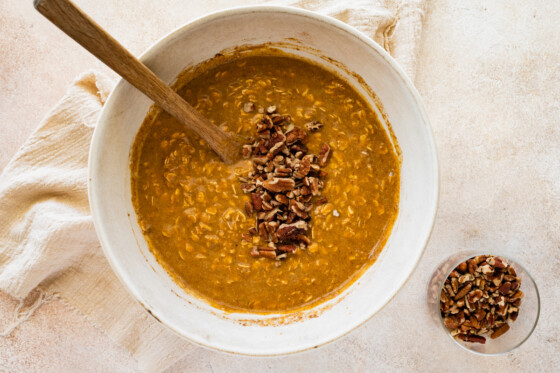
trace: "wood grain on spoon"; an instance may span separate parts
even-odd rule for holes
[[[104,30],[94,21],[68,0],[34,0],[34,7],[44,16],[69,36],[156,103],[163,109],[183,123],[208,143],[211,148],[216,152],[225,163],[234,163],[240,159],[242,143],[233,135],[223,131],[200,114],[190,105]]]

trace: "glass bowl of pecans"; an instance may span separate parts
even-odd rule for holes
[[[540,301],[537,286],[527,270],[517,262],[502,255],[482,254],[473,251],[458,253],[450,257],[440,265],[432,277],[428,291],[428,302],[434,319],[459,346],[471,352],[486,355],[496,355],[506,353],[521,345],[532,333],[536,326],[540,311]]]

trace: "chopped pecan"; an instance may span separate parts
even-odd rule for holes
[[[276,222],[268,222],[264,224],[267,231],[270,235],[273,235],[275,233],[277,226],[278,228],[278,223]]]
[[[494,331],[491,336],[491,339],[495,339],[506,333],[510,328],[510,326],[506,323],[503,324],[503,325],[496,329]]]
[[[286,205],[290,203],[289,202],[290,200],[285,195],[281,194],[277,194],[275,197],[276,200],[282,204]]]
[[[505,282],[498,288],[499,292],[505,295],[506,294],[511,290],[512,284],[509,282]]]
[[[505,269],[506,267],[506,266],[500,258],[496,257],[492,257],[487,260],[487,263],[496,268]]]
[[[295,220],[296,216],[297,215],[293,212],[289,212],[285,221],[286,224],[290,224]]]
[[[294,252],[297,250],[297,246],[296,246],[292,244],[290,245],[282,245],[278,246],[278,250],[280,251],[293,253]]]
[[[265,192],[261,195],[261,199],[265,202],[269,202],[273,199],[272,198],[267,192]]]
[[[262,200],[260,196],[256,193],[252,193],[251,195],[251,199],[253,207],[255,211],[261,211],[262,209]]]
[[[276,167],[275,171],[274,172],[274,176],[281,177],[288,177],[292,174],[292,170],[289,168],[279,166],[281,167]]]
[[[311,192],[313,196],[317,196],[320,195],[319,181],[317,178],[313,177],[310,177],[308,178],[309,182],[309,187]]]
[[[270,244],[265,248],[261,247],[251,250],[252,256],[266,256],[277,260],[283,259],[298,247],[304,248],[312,242],[307,236],[308,226],[306,220],[310,219],[309,214],[313,206],[312,198],[319,195],[324,183],[320,178],[327,175],[318,163],[319,157],[309,153],[306,144],[310,138],[306,131],[293,125],[291,116],[278,114],[276,106],[272,105],[266,108],[259,107],[260,118],[256,123],[257,137],[250,140],[251,145],[245,145],[243,149],[244,158],[252,158],[252,169],[248,174],[239,177],[243,192],[250,193],[251,200],[245,204],[245,209],[249,217],[256,212],[256,226],[250,229],[244,239],[259,234],[262,240]],[[305,125],[311,131],[317,130],[323,125],[315,121]],[[327,203],[326,198],[317,203]],[[247,103],[243,109],[250,107]],[[328,158],[329,154],[321,156]],[[277,246],[285,249],[276,249]]]
[[[244,183],[242,185],[241,183],[241,188],[244,193],[249,193],[255,190],[256,188],[256,186],[254,184]]]
[[[303,243],[307,246],[308,245],[312,242],[311,241],[306,235],[302,234],[301,234],[297,237],[296,241]]]
[[[457,300],[464,297],[470,290],[472,288],[472,284],[467,284],[467,285],[463,287],[460,291],[460,292],[455,295],[454,300]]]
[[[454,316],[449,316],[451,317],[446,317],[443,319],[444,323],[448,329],[454,329],[459,328],[461,324],[460,324],[458,319]]]
[[[453,336],[467,342],[485,343],[485,339],[482,335],[488,333],[492,339],[499,337],[508,331],[510,327],[508,323],[517,320],[522,293],[518,291],[521,279],[516,276],[515,271],[508,263],[499,257],[489,256],[477,256],[459,264],[450,274],[442,287],[440,307],[442,318]]]
[[[285,115],[273,114],[271,117],[272,122],[276,125],[284,122],[288,122],[291,121],[291,117],[289,115]]]
[[[302,219],[306,219],[308,218],[308,214],[305,210],[305,205],[304,207],[302,203],[295,201],[297,200],[292,199],[289,203],[289,209],[299,217]]]
[[[275,144],[270,149],[267,155],[267,157],[270,161],[271,160],[287,146],[284,143],[280,142],[279,142]]]
[[[273,250],[264,250],[258,249],[260,256],[273,259],[276,258],[276,252]]]
[[[271,135],[271,134],[270,130],[264,129],[257,132],[257,136],[262,139],[270,139]],[[269,149],[266,147],[267,146],[263,144],[258,146],[261,148],[259,148],[260,152],[264,154]]]
[[[328,203],[328,201],[327,197],[323,197],[321,198],[316,200],[315,203],[316,205],[320,205]]]
[[[280,209],[276,207],[269,211],[265,211],[258,213],[257,217],[258,217],[259,220],[267,221],[271,221],[275,216],[279,210]]]
[[[274,179],[264,181],[263,186],[266,189],[272,192],[278,193],[293,190],[295,186],[295,182],[293,179],[285,178],[272,178]]]
[[[308,149],[306,145],[296,143],[292,145],[291,144],[290,149],[291,151],[298,154],[301,153],[302,155],[306,155],[308,153]]]
[[[297,238],[301,234],[306,232],[308,228],[307,222],[303,221],[299,221],[289,224],[281,224],[277,230],[277,234],[280,239],[285,240]]]
[[[262,210],[265,211],[269,211],[273,209],[273,206],[269,203],[263,200],[262,205]]]
[[[305,124],[306,129],[310,131],[316,131],[320,129],[323,125],[321,122],[317,121],[312,121]]]
[[[255,104],[252,102],[247,102],[243,105],[243,109],[245,113],[250,113],[254,111],[255,109]]]
[[[485,344],[486,340],[486,338],[485,337],[476,335],[468,334],[469,335],[465,335],[465,337],[464,341],[468,342]],[[462,334],[458,335],[461,336],[461,335]],[[460,337],[459,337],[459,338],[463,339]]]
[[[266,229],[265,223],[263,222],[264,223],[260,223],[258,227],[259,234],[261,238],[262,239],[266,241],[268,238],[268,232]]]
[[[297,164],[295,168],[294,175],[295,178],[300,179],[304,177],[309,173],[312,160],[314,159],[313,155],[305,155]]]
[[[254,210],[253,208],[253,204],[249,202],[245,202],[245,210],[248,216],[250,216],[252,215]]]
[[[286,144],[289,145],[293,144],[298,141],[302,144],[306,144],[309,140],[308,134],[303,130],[295,126],[292,130],[286,133]]]
[[[268,158],[266,157],[254,157],[253,159],[253,163],[259,165],[264,165],[268,162]]]
[[[252,153],[252,146],[250,145],[244,145],[242,148],[242,154],[244,159],[248,159],[251,157]]]
[[[322,167],[326,166],[327,163],[330,156],[331,150],[330,146],[328,144],[324,143],[321,146],[320,152],[319,155],[319,165]]]

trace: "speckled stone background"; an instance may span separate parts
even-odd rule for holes
[[[555,0],[511,0],[477,1],[435,0],[430,2],[426,17],[416,82],[432,122],[440,159],[441,185],[440,207],[433,234],[420,265],[397,297],[369,322],[343,339],[316,351],[282,358],[258,359],[236,357],[199,349],[170,368],[170,372],[309,372],[424,371],[466,372],[488,371],[515,372],[557,372],[560,368],[560,25],[560,2]],[[505,252],[520,260],[535,277],[541,293],[542,308],[540,322],[531,338],[515,352],[498,357],[477,357],[456,347],[431,320],[425,303],[426,285],[437,264],[451,253],[467,248]],[[34,11],[31,0],[1,0],[0,8],[0,170],[4,166],[51,106],[61,97],[75,76],[88,68],[108,70]],[[0,338],[0,371],[18,372],[39,371],[72,372],[137,371],[135,363],[125,351],[61,303],[53,302],[43,306],[8,338]],[[256,3],[248,1],[75,0],[80,6],[137,55],[163,35],[188,20],[210,11],[236,5]],[[6,326],[16,302],[4,294],[0,294],[0,328]]]

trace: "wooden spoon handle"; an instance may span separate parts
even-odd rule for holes
[[[241,144],[231,135],[223,131],[200,114],[142,63],[87,15],[84,13],[69,0],[34,0],[34,7],[44,16],[69,36],[165,110],[187,126],[207,142],[225,163],[233,163],[241,158]]]

